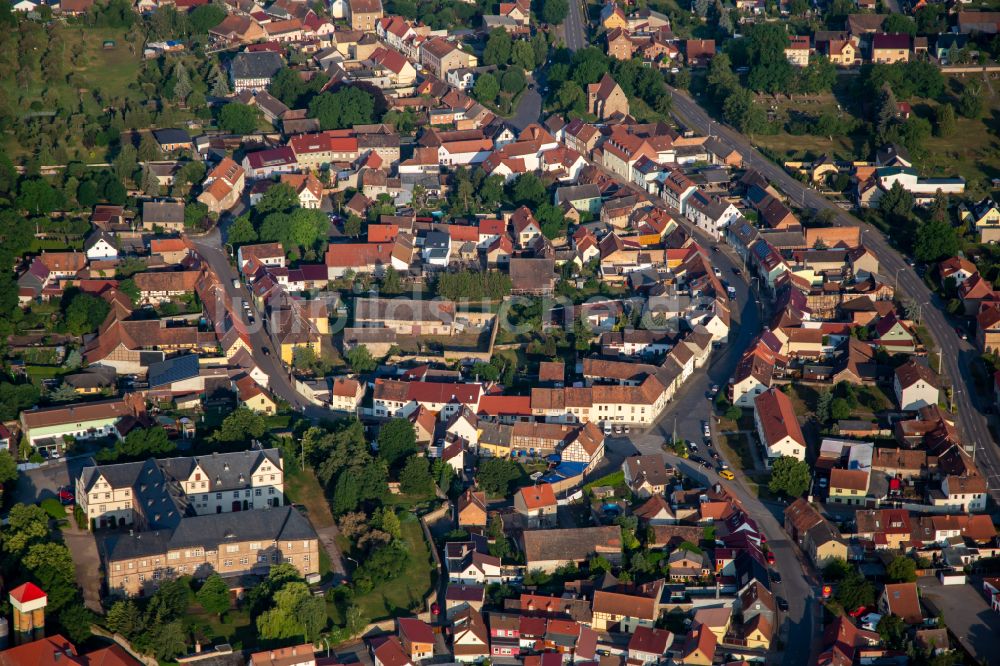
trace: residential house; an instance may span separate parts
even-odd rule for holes
[[[980,243],[994,243],[1000,240],[1000,207],[990,198],[986,198],[969,208],[963,203],[959,205],[959,218],[961,222],[968,224],[973,232],[977,234]],[[955,37],[962,37],[962,35],[955,35]]]
[[[593,615],[592,628],[600,632],[633,633],[639,626],[652,629],[659,616],[659,603],[663,585],[661,580],[649,585],[648,589],[642,594],[625,593],[611,590],[598,590],[594,592],[592,606]]]
[[[377,24],[383,15],[383,8],[381,0],[348,0],[349,16],[352,30],[367,32],[375,32]]]
[[[871,62],[875,64],[892,64],[898,62],[905,62],[909,60],[911,45],[911,37],[907,34],[886,34],[881,33],[871,36]]]
[[[836,504],[859,505],[864,505],[869,487],[870,475],[868,470],[860,469],[847,469],[835,468],[830,471],[828,501]]]
[[[784,529],[817,567],[835,558],[847,559],[847,547],[838,530],[821,515],[817,509],[804,499],[798,498],[784,510]]]
[[[628,644],[627,663],[639,666],[652,666],[665,661],[668,652],[673,644],[674,636],[670,631],[663,629],[650,628],[645,626],[637,626],[633,632]]]
[[[940,390],[936,375],[925,365],[910,357],[904,364],[896,368],[894,375],[894,390],[900,409],[908,411],[916,410],[929,405],[936,405],[940,398]]]
[[[521,538],[528,570],[539,569],[550,574],[568,562],[572,562],[582,565],[595,555],[603,556],[613,563],[621,561],[621,538],[620,529],[616,526],[599,526],[571,529],[524,530]]]
[[[878,608],[884,614],[895,615],[911,626],[923,623],[923,613],[921,609],[916,582],[886,584],[878,601]]]
[[[234,93],[238,93],[244,90],[264,90],[269,86],[272,79],[284,65],[280,55],[272,51],[257,51],[255,52],[241,52],[236,54],[230,62],[229,71],[232,88]]]
[[[712,666],[715,660],[715,655],[718,643],[718,638],[709,628],[699,623],[694,623],[684,643],[682,650],[674,659],[675,663],[685,666]]]
[[[183,232],[185,224],[184,206],[183,202],[165,201],[145,201],[143,205],[142,224],[143,229],[152,231],[159,229],[165,232],[178,233]]]
[[[474,67],[478,64],[477,57],[459,48],[456,44],[441,37],[433,37],[423,42],[420,48],[420,63],[433,73],[438,79],[445,80],[449,72],[455,69]]]
[[[768,462],[787,455],[804,461],[806,452],[806,442],[790,399],[784,392],[777,388],[771,388],[754,398],[754,418],[757,432],[761,442],[766,450]]]
[[[539,529],[547,527],[555,527],[558,523],[556,498],[551,484],[543,483],[538,485],[522,487],[514,494],[514,509],[524,520],[526,529]]]
[[[434,654],[435,636],[431,626],[415,617],[397,618],[397,626],[400,643],[409,660],[413,663],[417,663],[425,659],[433,658]]]
[[[456,522],[459,528],[485,528],[487,524],[487,513],[485,492],[468,489],[456,501]]]
[[[662,495],[671,479],[661,454],[649,454],[632,456],[625,459],[622,466],[625,483],[638,498],[648,498],[654,495]]]
[[[462,610],[452,617],[452,646],[455,660],[460,663],[476,663],[488,658],[491,653],[490,636],[480,611],[470,607]]]
[[[233,207],[242,195],[245,185],[245,173],[242,167],[230,158],[226,156],[208,175],[202,185],[202,192],[198,197],[198,201],[206,205],[211,213],[218,214]]]
[[[127,394],[124,398],[41,408],[36,406],[20,413],[21,432],[25,441],[37,450],[44,450],[54,454],[64,452],[67,438],[78,440],[97,439],[108,437],[121,438],[124,427],[118,427],[124,422],[134,425],[138,419],[145,417],[145,407],[143,399],[136,394]]]

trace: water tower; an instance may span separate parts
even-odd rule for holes
[[[45,614],[44,609],[47,604],[47,594],[35,584],[29,582],[11,590],[9,596],[10,602],[13,607],[15,641],[20,643],[44,637]]]

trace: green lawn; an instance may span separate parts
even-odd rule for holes
[[[255,625],[246,610],[230,610],[223,614],[224,621],[218,616],[206,612],[194,602],[189,608],[184,620],[186,629],[202,639],[202,643],[210,645],[222,643],[228,643],[236,649],[245,648],[251,648],[257,646],[257,634]]]
[[[588,483],[584,485],[584,490],[593,490],[593,488],[601,486],[611,486],[613,487],[623,485],[625,483],[623,470],[618,470],[605,476]]]
[[[312,470],[301,470],[294,464],[290,464],[286,466],[285,479],[285,494],[291,502],[304,506],[310,521],[315,528],[322,528],[334,525],[334,519],[328,503],[321,486]]]
[[[430,591],[435,579],[430,552],[418,520],[413,515],[402,519],[402,539],[407,548],[409,555],[405,570],[400,576],[393,580],[385,582],[366,594],[355,598],[355,602],[361,609],[364,617],[374,620],[410,614],[415,608],[422,608],[423,598]]]

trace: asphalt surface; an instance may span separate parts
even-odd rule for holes
[[[1000,451],[992,436],[982,409],[990,404],[993,395],[977,395],[971,368],[978,354],[970,343],[961,339],[942,310],[943,305],[881,232],[838,207],[822,194],[802,184],[756,150],[748,137],[713,119],[687,94],[671,88],[674,114],[688,127],[707,135],[714,135],[741,153],[749,167],[755,169],[782,190],[797,206],[831,211],[833,224],[840,226],[857,226],[862,228],[862,243],[878,257],[881,274],[914,303],[920,306],[921,322],[932,335],[940,353],[943,371],[954,388],[954,401],[957,425],[969,452],[973,454],[981,471],[987,478],[993,500],[1000,502]]]
[[[565,36],[566,46],[572,51],[576,51],[587,46],[587,18],[584,5],[584,0],[569,0],[569,4],[567,16],[563,24],[563,28]]]
[[[529,125],[538,122],[541,114],[542,104],[542,98],[539,92],[535,88],[535,84],[532,84],[521,96],[518,102],[518,106],[513,117],[509,121],[512,126],[519,132]]]
[[[726,481],[717,476],[717,471],[662,451],[662,443],[673,438],[675,431],[678,438],[701,443],[703,439],[702,423],[713,418],[712,404],[706,397],[712,383],[724,388],[744,352],[762,328],[761,307],[755,293],[746,281],[746,270],[740,279],[734,276],[733,269],[741,266],[741,261],[724,243],[720,243],[718,252],[709,252],[710,259],[737,292],[732,314],[732,327],[728,344],[712,354],[709,365],[695,372],[681,388],[653,427],[629,438],[632,446],[641,453],[663,453],[672,464],[681,467],[685,473],[708,484],[721,483],[737,497],[765,534],[776,558],[776,568],[782,572],[782,584],[772,584],[772,591],[788,600],[789,610],[784,613],[779,629],[785,646],[780,663],[790,666],[812,663],[813,649],[821,625],[817,617],[819,610],[816,592],[816,580],[783,529],[782,505],[765,505],[742,482],[743,476],[736,461],[726,461],[737,476],[735,481]],[[703,232],[694,231],[706,248],[712,244]],[[699,452],[703,458],[708,458],[703,446]]]
[[[259,368],[268,375],[270,391],[307,416],[315,419],[330,418],[330,413],[304,399],[295,389],[289,371],[284,368],[279,356],[280,348],[264,328],[264,318],[255,305],[250,293],[241,280],[238,287],[233,287],[233,280],[241,278],[235,267],[230,262],[222,240],[225,236],[225,223],[221,223],[211,234],[192,239],[197,251],[219,277],[224,292],[222,297],[232,304],[232,312],[243,320],[247,328],[252,348],[252,357]],[[249,304],[254,321],[250,324],[242,307],[243,299]],[[226,222],[241,213],[239,208],[226,218]]]

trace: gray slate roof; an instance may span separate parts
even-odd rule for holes
[[[251,513],[237,512],[186,517],[174,529],[139,532],[131,536],[123,534],[106,538],[103,545],[106,559],[110,561],[160,554],[179,548],[202,547],[206,550],[214,550],[226,542],[240,542],[251,541],[274,542],[316,539],[316,533],[306,518],[292,506],[286,507],[258,510]]]
[[[238,53],[230,63],[230,72],[233,79],[271,79],[283,66],[283,62],[279,54],[269,51]]]

